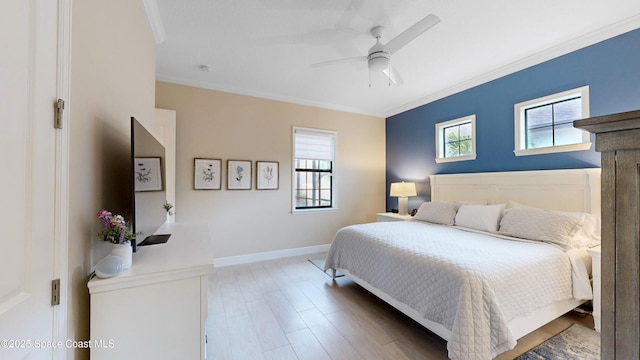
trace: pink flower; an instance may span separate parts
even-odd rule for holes
[[[111,217],[112,219],[112,213],[104,209],[103,209],[98,212],[98,217],[101,221],[104,227],[110,227]]]
[[[103,228],[98,234],[103,240],[118,244],[121,244],[135,239],[136,234],[132,233],[125,220],[122,215],[114,215],[110,212],[104,209],[103,209],[98,212],[97,216],[101,221]]]

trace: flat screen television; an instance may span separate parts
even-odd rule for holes
[[[166,220],[166,213],[164,206],[166,201],[165,174],[165,148],[135,117],[131,117],[131,154],[132,230],[139,234],[132,245],[135,252],[138,246],[166,242],[169,234],[153,235]]]

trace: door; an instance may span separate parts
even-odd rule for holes
[[[0,314],[0,359],[52,359],[56,345],[51,343],[54,338],[54,308],[51,304],[51,282],[54,277],[54,251],[59,251],[54,247],[56,172],[56,131],[53,126],[54,110],[58,81],[58,1],[44,0],[2,0],[0,7],[0,104],[1,114],[0,147],[2,170],[0,177]]]

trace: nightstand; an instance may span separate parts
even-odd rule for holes
[[[412,219],[412,216],[408,215],[400,215],[396,213],[386,212],[388,213],[378,213],[376,214],[378,223],[379,222],[401,221],[407,221]]]
[[[592,302],[593,306],[593,310],[592,314],[594,319],[594,326],[596,331],[600,333],[601,325],[601,246],[597,246],[586,250],[592,257],[593,298]]]

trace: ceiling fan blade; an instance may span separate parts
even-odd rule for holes
[[[402,78],[394,67],[390,66],[389,67],[389,68],[382,71],[394,84],[394,85],[398,86],[402,84],[404,82]]]
[[[434,14],[430,14],[403,32],[398,35],[387,43],[384,47],[386,51],[392,54],[396,52],[410,42],[426,31],[440,22],[440,18]]]
[[[353,62],[362,61],[366,61],[368,57],[364,56],[360,56],[358,57],[353,57],[341,59],[322,62],[311,64],[310,67],[319,67],[336,64]]]

